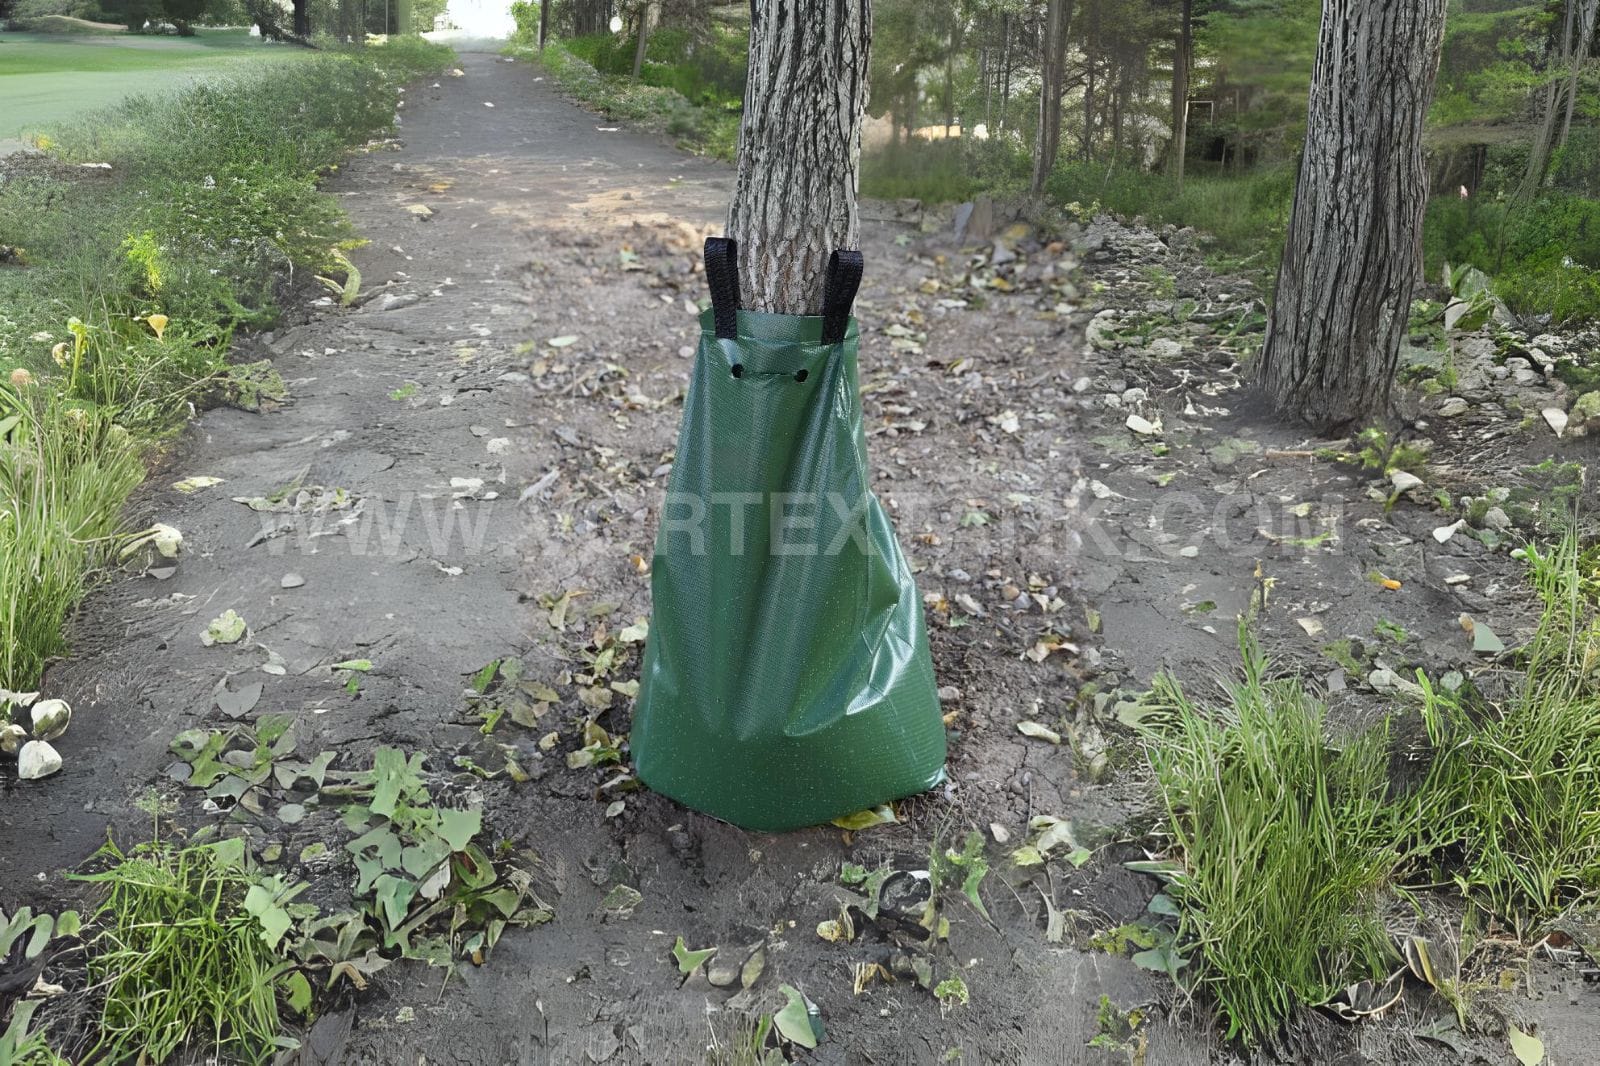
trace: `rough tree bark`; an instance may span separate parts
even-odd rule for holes
[[[538,48],[541,53],[544,49],[548,33],[549,11],[553,0],[540,0],[539,24],[538,33]]]
[[[1041,41],[1041,83],[1038,124],[1036,133],[1033,170],[1030,188],[1033,195],[1041,194],[1058,157],[1059,150],[1067,48],[1073,0],[1049,0]]]
[[[820,313],[828,257],[833,250],[857,248],[859,236],[857,197],[862,117],[866,98],[871,27],[870,0],[753,0],[748,73],[738,151],[737,176],[726,233],[738,242],[741,297],[746,309],[789,314]]]
[[[637,82],[640,78],[644,61],[646,55],[653,11],[653,4],[647,0],[639,10],[639,30],[632,70],[632,80]]]
[[[1172,83],[1172,138],[1170,163],[1177,190],[1181,195],[1185,173],[1188,111],[1189,79],[1193,51],[1192,36],[1192,0],[1181,0],[1179,35],[1175,43],[1174,65]]]
[[[1317,58],[1313,70],[1305,148],[1300,163],[1288,235],[1258,380],[1278,413],[1325,431],[1338,431],[1385,410],[1409,314],[1426,192],[1422,137],[1441,50],[1447,0],[1324,0]]]

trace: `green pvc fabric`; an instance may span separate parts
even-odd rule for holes
[[[840,343],[823,344],[823,318],[740,311],[736,338],[719,338],[707,310],[658,532],[652,572],[653,611],[630,742],[637,775],[647,786],[690,807],[751,830],[780,831],[813,825],[929,789],[943,780],[946,744],[919,596],[886,514],[870,491],[857,374],[858,330],[852,318]]]

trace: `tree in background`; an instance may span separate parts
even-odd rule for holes
[[[1041,85],[1030,192],[1036,196],[1043,192],[1047,180],[1055,165],[1059,151],[1063,96],[1067,83],[1067,48],[1074,0],[1048,0],[1040,46]]]
[[[737,177],[726,233],[738,242],[741,305],[751,310],[790,314],[819,314],[830,252],[859,246],[859,221],[856,202],[861,134],[872,30],[870,0],[754,0],[750,37],[749,69],[738,149]]]
[[[161,0],[161,11],[173,25],[180,36],[193,36],[195,32],[193,25],[206,15],[209,0]]]
[[[1569,136],[1579,90],[1579,78],[1594,49],[1597,23],[1600,18],[1600,0],[1565,0],[1558,37],[1551,42],[1549,70],[1542,105],[1542,118],[1529,155],[1528,164],[1518,194],[1519,198],[1530,198],[1545,182],[1553,153],[1565,144]]]
[[[1299,169],[1288,237],[1258,376],[1277,413],[1324,430],[1340,430],[1385,410],[1408,320],[1421,251],[1421,229],[1427,198],[1427,177],[1423,162],[1423,133],[1443,38],[1446,0],[1324,0],[1318,56],[1312,75],[1306,142]]]

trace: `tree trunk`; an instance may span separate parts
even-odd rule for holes
[[[1530,199],[1544,183],[1553,149],[1562,89],[1561,79],[1553,74],[1557,66],[1564,66],[1571,53],[1578,0],[1566,0],[1564,23],[1559,40],[1555,42],[1550,67],[1552,72],[1546,86],[1541,123],[1529,153],[1527,168],[1516,194],[1517,200]]]
[[[1256,375],[1278,413],[1335,432],[1384,412],[1408,320],[1426,198],[1423,131],[1440,57],[1447,0],[1325,0],[1310,94],[1307,133],[1267,339]]]
[[[1035,140],[1033,173],[1030,188],[1033,195],[1041,195],[1058,158],[1067,45],[1072,11],[1072,0],[1049,0],[1041,43],[1041,83],[1038,126]]]
[[[1580,27],[1571,62],[1570,74],[1567,82],[1565,108],[1561,131],[1555,143],[1556,148],[1564,147],[1569,137],[1579,90],[1580,77],[1584,66],[1589,58],[1597,19],[1600,15],[1600,0],[1589,0],[1579,20]]]
[[[1175,49],[1172,85],[1172,142],[1170,150],[1170,161],[1177,190],[1181,195],[1185,172],[1188,113],[1189,77],[1192,60],[1192,0],[1181,0],[1180,30]]]
[[[652,4],[648,2],[640,8],[639,23],[639,31],[632,71],[632,80],[637,82],[640,78],[647,48],[647,43],[651,25]]]
[[[822,306],[827,263],[833,250],[857,248],[859,239],[857,203],[862,114],[866,96],[871,29],[870,0],[753,0],[748,75],[739,141],[736,183],[726,233],[739,243],[740,292],[746,309],[787,314],[818,314]]]
[[[548,33],[549,9],[554,0],[540,0],[539,26],[538,33],[538,47],[541,53],[544,49]]]
[[[1012,60],[1012,46],[1010,32],[1010,15],[1007,13],[1002,15],[1002,36],[1004,43],[1002,65],[1003,69],[999,127],[1003,131],[1007,127],[1009,101],[1011,86]]]
[[[308,0],[293,0],[293,31],[295,35],[303,40],[310,39],[310,22],[308,8]],[[389,32],[389,28],[386,24],[385,32]]]

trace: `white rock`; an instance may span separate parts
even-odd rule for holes
[[[1443,544],[1449,541],[1466,524],[1464,518],[1450,525],[1435,528],[1432,532],[1432,536],[1438,543]]]
[[[72,709],[66,701],[59,699],[49,699],[37,702],[31,709],[32,735],[37,739],[47,741],[56,739],[65,733],[72,717]]]
[[[1415,475],[1403,470],[1396,470],[1391,472],[1390,479],[1397,492],[1406,492],[1424,486],[1423,480]]]
[[[34,780],[43,778],[61,770],[62,758],[48,742],[35,740],[23,745],[18,756],[18,777],[22,780]]]
[[[27,737],[27,733],[20,724],[10,723],[0,728],[0,751],[7,755],[15,755]]]
[[[1158,431],[1156,426],[1138,414],[1130,414],[1126,421],[1127,428],[1140,435],[1149,436],[1155,435]]]
[[[1541,412],[1545,420],[1559,438],[1564,435],[1568,422],[1568,414],[1559,407],[1548,407]]]
[[[1168,338],[1157,338],[1152,340],[1146,348],[1147,354],[1155,358],[1170,359],[1180,357],[1183,352],[1183,347],[1178,341]]]
[[[1470,404],[1463,398],[1454,396],[1445,400],[1438,409],[1438,416],[1446,418],[1454,418],[1466,413],[1470,408]]]
[[[1130,405],[1144,402],[1149,398],[1145,389],[1134,387],[1126,390],[1121,397],[1122,401]]]
[[[1512,527],[1512,522],[1507,513],[1501,508],[1497,506],[1489,509],[1485,514],[1482,521],[1483,527],[1497,531],[1503,531]]]

